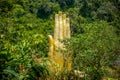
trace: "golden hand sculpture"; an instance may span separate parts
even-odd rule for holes
[[[59,12],[59,13],[55,15],[55,23],[54,34],[54,38],[50,35],[48,35],[49,39],[49,45],[50,43],[49,51],[48,55],[52,63],[54,63],[55,63],[56,66],[53,65],[55,64],[53,64],[51,66],[55,71],[54,67],[55,67],[57,66],[57,69],[57,70],[62,71],[64,67],[64,63],[63,54],[65,53],[60,54],[62,53],[56,51],[56,47],[59,49],[63,49],[64,45],[64,44],[59,41],[60,40],[67,38],[69,39],[70,37],[70,25],[69,18],[66,18],[66,14],[62,14],[62,12]]]

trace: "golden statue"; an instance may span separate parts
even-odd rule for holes
[[[68,57],[66,62],[65,60],[65,56],[62,55],[66,53],[62,53],[58,51],[56,51],[56,48],[60,49],[64,49],[63,46],[64,48],[64,44],[59,41],[60,40],[66,39],[64,38],[70,39],[70,23],[69,18],[66,18],[66,14],[62,14],[62,12],[59,12],[59,13],[55,15],[55,21],[54,34],[54,38],[50,35],[48,35],[49,39],[49,45],[50,43],[49,51],[48,55],[51,63],[50,66],[50,70],[52,71],[53,69],[53,72],[58,72],[66,70],[71,70],[71,60],[70,56],[69,59]],[[68,64],[67,65],[67,66],[64,65]]]

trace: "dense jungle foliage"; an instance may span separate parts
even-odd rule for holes
[[[100,80],[103,78],[113,78],[117,80],[120,79],[120,67],[118,66],[120,63],[120,7],[120,0],[0,0],[0,76],[1,74],[0,80],[38,80],[39,76],[41,79],[45,80],[47,76],[51,75],[46,64],[48,60],[48,52],[49,48],[48,37],[49,34],[53,35],[54,25],[54,18],[55,14],[59,11],[63,11],[64,14],[65,12],[70,19],[71,35],[72,36],[70,40],[65,40],[63,41],[65,45],[67,45],[66,49],[73,52],[72,60],[73,62],[72,66],[73,70],[79,70],[85,72],[87,75],[83,78],[86,80]],[[66,77],[68,77],[72,80],[80,80],[80,78],[75,76],[70,73],[63,73],[58,76],[52,76],[51,80],[70,80]],[[42,60],[42,64],[40,64],[35,60],[39,58]]]

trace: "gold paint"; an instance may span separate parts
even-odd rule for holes
[[[55,72],[53,73],[60,72],[66,70],[71,70],[71,65],[72,61],[70,56],[68,57],[67,57],[63,55],[67,53],[63,53],[56,50],[56,48],[60,49],[64,50],[62,49],[66,50],[62,47],[64,47],[64,44],[60,42],[59,43],[59,39],[70,38],[70,23],[69,18],[66,18],[66,14],[62,14],[62,13],[60,10],[59,13],[55,15],[55,21],[54,36],[54,40],[53,38],[50,34],[49,37],[49,45],[50,43],[49,51],[48,55],[50,60],[50,65],[49,65],[51,72]],[[67,58],[67,60],[64,59]]]

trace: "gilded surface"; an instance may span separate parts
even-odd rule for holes
[[[62,50],[64,46],[65,45],[58,40],[61,40],[65,38],[70,38],[70,23],[69,18],[66,18],[66,14],[62,14],[62,12],[59,12],[59,13],[55,15],[55,20],[54,35],[54,39],[51,35],[47,36],[49,37],[49,45],[50,43],[49,51],[48,55],[51,63],[50,66],[51,71],[56,72],[66,70],[71,70],[71,60],[70,56],[66,61],[64,54],[66,53],[64,52],[60,52],[59,50]],[[57,48],[58,50],[56,50]],[[68,66],[65,66],[66,65]]]

